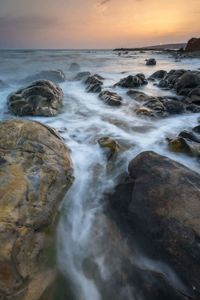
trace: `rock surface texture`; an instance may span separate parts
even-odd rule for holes
[[[57,85],[50,81],[46,80],[41,80],[32,83],[32,84],[24,88],[20,89],[8,96],[7,102],[9,110],[14,114],[20,116],[24,116],[28,115],[35,116],[54,116],[58,114],[62,108],[63,104],[64,95],[61,88]]]
[[[200,38],[191,38],[188,42],[185,49],[186,52],[193,52],[200,51]]]
[[[110,197],[110,206],[113,217],[123,233],[128,239],[132,248],[132,253],[134,253],[134,248],[136,244],[138,249],[142,249],[144,257],[141,261],[147,261],[151,262],[146,267],[157,271],[170,286],[174,288],[174,295],[167,298],[168,290],[162,290],[164,286],[160,289],[158,285],[154,290],[149,289],[148,299],[200,299],[200,253],[199,249],[200,235],[200,175],[184,166],[168,158],[159,155],[153,152],[143,152],[131,161],[129,165],[129,174],[116,188],[114,192]],[[156,296],[163,291],[161,298]],[[151,298],[151,292],[156,293]],[[179,297],[175,295],[178,291]]]
[[[73,182],[72,169],[72,163],[69,155],[69,151],[61,139],[54,130],[37,122],[16,120],[0,122],[0,299],[7,300],[38,300],[53,282],[56,276],[55,267],[51,265],[50,253],[55,242],[53,235],[53,224],[58,213],[58,207],[67,191]]]

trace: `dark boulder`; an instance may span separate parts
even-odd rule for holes
[[[62,70],[46,70],[27,77],[25,79],[21,80],[22,83],[26,83],[26,84],[30,83],[34,81],[41,80],[48,80],[52,81],[56,83],[60,83],[65,81],[66,79],[65,75]]]
[[[122,97],[117,94],[117,93],[106,90],[104,91],[103,91],[99,94],[99,98],[105,103],[111,106],[120,106],[122,103]]]
[[[41,80],[32,83],[32,84],[24,88],[20,89],[8,96],[7,102],[9,110],[14,114],[20,116],[24,116],[28,115],[35,116],[53,116],[57,115],[60,111],[63,105],[63,100],[64,96],[61,88],[57,85],[50,81],[45,80]]]
[[[180,164],[166,157],[161,156],[153,152],[143,152],[131,161],[128,168],[129,173],[125,179],[117,186],[109,199],[111,215],[134,251],[135,246],[142,251],[143,255],[151,259],[151,266],[153,269],[153,261],[166,265],[172,270],[171,274],[164,271],[164,266],[161,270],[163,273],[163,278],[167,278],[170,283],[183,299],[200,299],[200,253],[199,249],[200,235],[200,175]]]
[[[186,95],[190,93],[191,91],[191,89],[195,88],[198,86],[200,86],[200,72],[196,72],[194,72],[190,71],[186,72],[181,76],[178,78],[176,83],[175,84],[175,88],[177,93],[181,95]]]
[[[85,80],[84,83],[87,85],[86,90],[87,92],[100,93],[102,88],[103,83],[99,78],[97,75],[90,75],[92,76],[88,76]]]
[[[200,51],[200,38],[191,38],[188,42],[185,49],[185,52],[191,52]]]
[[[167,73],[168,72],[163,70],[159,70],[155,72],[147,79],[149,80],[153,80],[151,81],[156,80],[160,80],[165,77],[165,76]]]
[[[151,66],[157,65],[156,64],[156,59],[152,58],[151,59],[147,59],[146,61],[146,65]]]
[[[121,79],[117,84],[116,82],[115,86],[119,86],[125,88],[132,88],[139,87],[148,83],[143,74],[138,74],[134,76],[130,75],[128,77]]]

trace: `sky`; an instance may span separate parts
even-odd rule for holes
[[[175,43],[187,41],[191,37],[200,36],[200,0],[92,0],[0,0],[0,48],[56,48],[83,49],[96,48],[110,49],[118,47],[135,47],[169,43]]]

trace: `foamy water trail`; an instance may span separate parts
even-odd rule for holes
[[[137,103],[128,97],[125,90],[118,88],[114,89],[123,97],[123,106],[118,108],[110,107],[99,100],[96,94],[89,94],[85,92],[85,87],[83,83],[69,80],[61,84],[65,97],[63,112],[55,118],[33,118],[49,125],[59,130],[66,143],[71,148],[71,156],[74,163],[75,182],[66,197],[61,209],[62,213],[58,228],[58,263],[60,268],[73,287],[74,293],[77,300],[111,300],[113,285],[106,293],[103,289],[104,283],[109,281],[116,273],[120,272],[123,262],[121,258],[127,251],[126,246],[119,245],[116,239],[117,233],[106,218],[104,214],[104,195],[112,190],[118,179],[119,175],[127,170],[128,162],[139,153],[146,150],[152,150],[172,158],[199,172],[199,167],[195,159],[169,152],[167,148],[166,137],[174,136],[184,129],[189,129],[196,125],[200,114],[176,116],[161,120],[152,120],[140,118],[133,112]],[[71,74],[68,70],[70,63],[75,62],[79,63],[82,71],[89,71],[105,76],[104,87],[109,88],[121,78],[131,74],[142,72],[147,76],[159,69],[169,70],[173,68],[197,69],[197,60],[185,60],[179,63],[164,55],[157,54],[158,65],[154,68],[148,68],[144,63],[144,59],[153,54],[134,54],[129,57],[117,57],[113,52],[99,52],[95,53],[58,51],[49,52],[39,51],[26,54],[17,52],[11,57],[9,53],[3,52],[2,57],[2,68],[0,72],[0,79],[7,81],[11,85],[5,90],[0,92],[0,117],[3,119],[12,117],[7,113],[6,98],[9,93],[19,87],[16,78],[22,78],[37,71],[48,69],[63,69],[70,80],[76,74]],[[108,163],[104,152],[97,143],[99,137],[108,136],[117,140],[124,149],[113,163]],[[184,289],[179,280],[170,268],[160,263],[156,263],[140,256],[139,265],[149,270],[163,271],[168,280]],[[124,282],[122,287],[118,287],[119,291],[118,299],[138,299],[129,285]],[[170,92],[162,91],[150,83],[142,91],[154,95],[160,95],[173,94]],[[126,70],[127,74],[120,74]],[[132,259],[130,252],[130,264]]]

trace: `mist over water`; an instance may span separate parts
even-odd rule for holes
[[[133,110],[138,104],[126,94],[127,90],[118,87],[114,90],[123,97],[123,105],[117,108],[108,106],[101,101],[96,94],[85,93],[85,85],[81,82],[72,80],[77,72],[68,71],[70,64],[74,62],[78,63],[83,71],[88,71],[104,76],[104,88],[110,88],[120,79],[130,74],[143,73],[147,76],[160,69],[168,70],[175,69],[197,69],[200,65],[198,59],[188,59],[178,62],[164,54],[138,53],[125,57],[119,57],[111,51],[32,51],[0,51],[0,79],[7,83],[8,87],[0,92],[0,119],[13,118],[6,109],[6,98],[9,93],[20,87],[20,80],[28,76],[43,70],[60,69],[64,71],[68,80],[60,85],[65,94],[64,107],[61,114],[53,118],[30,118],[51,126],[58,130],[71,151],[71,155],[74,165],[75,182],[67,194],[61,208],[61,216],[57,231],[58,266],[70,282],[77,300],[88,300],[127,299],[140,299],[140,292],[129,285],[125,278],[121,279],[120,275],[124,265],[123,257],[126,256],[129,263],[147,270],[155,270],[163,274],[171,284],[177,286],[184,292],[184,286],[173,271],[161,262],[154,262],[143,256],[138,248],[135,253],[131,253],[114,224],[111,224],[104,213],[105,201],[105,195],[110,192],[118,181],[120,174],[126,172],[129,161],[139,153],[146,150],[152,150],[169,157],[199,172],[199,167],[195,159],[181,155],[177,155],[167,150],[166,137],[174,136],[182,130],[191,128],[196,125],[200,114],[181,115],[159,120],[152,120],[138,117]],[[105,154],[96,141],[103,136],[112,137],[122,145],[123,150],[114,161],[108,162]],[[168,91],[162,91],[150,83],[141,90],[151,95],[174,95]],[[157,66],[149,67],[145,65],[145,59],[155,57],[157,61]]]

